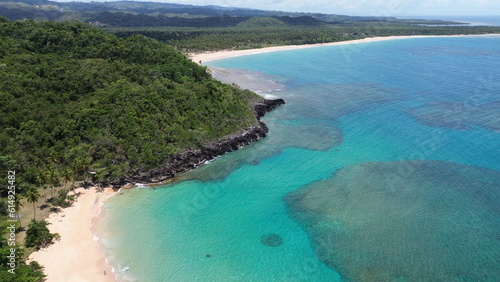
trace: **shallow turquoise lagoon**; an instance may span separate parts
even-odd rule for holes
[[[264,117],[271,131],[268,137],[236,152],[230,153],[184,175],[181,182],[153,188],[140,188],[120,192],[104,205],[102,217],[98,224],[101,243],[119,278],[128,281],[412,281],[420,280],[491,281],[500,280],[500,40],[500,36],[467,37],[416,38],[258,54],[210,62],[211,67],[237,72],[249,71],[247,75],[283,84],[266,94],[285,99],[287,104]]]

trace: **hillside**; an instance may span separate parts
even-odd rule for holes
[[[241,22],[253,17],[275,17],[289,19],[291,25],[317,25],[323,23],[344,24],[369,23],[441,24],[457,24],[449,21],[408,20],[391,17],[376,17],[368,16],[364,17],[330,14],[271,11],[232,7],[208,6],[202,6],[156,2],[134,1],[88,2],[59,2],[43,0],[0,0],[0,16],[4,16],[12,20],[23,19],[45,19],[61,21],[66,20],[78,20],[88,22],[98,22],[102,25],[110,27],[123,26],[173,26],[202,26],[207,23],[219,26],[234,26]]]
[[[0,23],[0,106],[0,165],[2,173],[15,168],[27,183],[38,184],[43,176],[55,171],[57,175],[80,180],[107,182],[129,175],[138,175],[159,167],[169,161],[170,157],[187,149],[199,149],[231,134],[235,134],[260,125],[253,112],[253,105],[263,100],[254,93],[221,83],[212,78],[205,67],[198,66],[182,54],[155,40],[138,35],[122,39],[86,24],[71,22],[67,23],[23,21],[14,22],[1,18]]]
[[[284,45],[296,45],[332,42],[359,39],[370,37],[401,35],[440,35],[500,33],[500,27],[482,26],[472,26],[455,22],[437,20],[401,19],[393,17],[365,17],[315,13],[299,13],[212,6],[200,6],[140,1],[88,2],[56,2],[44,0],[0,0],[0,14],[12,20],[33,19],[38,21],[49,20],[61,22],[66,21],[82,21],[103,29],[120,37],[127,37],[138,34],[153,38],[169,45],[180,51],[187,53],[233,49],[245,49]]]

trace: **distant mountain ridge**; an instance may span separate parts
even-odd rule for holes
[[[4,16],[12,20],[25,19],[44,19],[60,21],[67,20],[79,20],[89,22],[98,21],[105,25],[120,26],[197,26],[207,23],[202,21],[198,22],[192,19],[192,23],[185,19],[207,18],[223,18],[225,22],[217,24],[209,24],[209,26],[233,26],[251,17],[277,17],[289,25],[319,25],[323,22],[327,23],[372,22],[415,22],[415,20],[404,20],[391,17],[365,17],[315,13],[300,13],[294,12],[272,11],[244,8],[214,6],[216,5],[201,6],[182,4],[151,2],[125,1],[101,2],[59,2],[44,0],[0,0],[0,16]],[[117,19],[111,19],[109,23],[104,17],[110,14],[115,12],[121,23],[117,25]],[[142,18],[138,24],[134,25],[137,21],[138,13]],[[416,23],[429,23],[430,21],[420,20]],[[174,18],[183,23],[172,23]],[[436,21],[443,24],[452,22]],[[164,18],[171,18],[170,22]],[[241,18],[236,20],[233,18]],[[150,22],[158,22],[153,24]]]

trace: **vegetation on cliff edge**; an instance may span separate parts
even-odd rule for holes
[[[14,22],[0,18],[0,107],[2,114],[0,118],[0,173],[4,182],[7,170],[16,169],[22,177],[26,187],[30,184],[43,185],[62,180],[88,180],[91,176],[102,183],[128,174],[132,174],[156,168],[168,161],[170,156],[187,148],[196,149],[213,141],[241,131],[257,123],[250,106],[251,102],[260,99],[254,93],[221,83],[213,79],[205,67],[201,67],[170,47],[153,39],[138,35],[125,38],[120,38],[83,23],[71,22],[58,23],[49,21],[39,22],[28,20]]]

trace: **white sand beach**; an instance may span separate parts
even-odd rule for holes
[[[423,35],[401,36],[378,37],[374,37],[356,40],[352,40],[328,43],[324,43],[303,45],[290,45],[255,49],[241,50],[230,50],[192,54],[189,56],[195,63],[203,63],[211,61],[233,57],[248,55],[271,52],[291,50],[327,46],[346,45],[382,41],[398,39],[419,38],[442,37],[485,36],[490,36],[496,34],[489,34],[487,35],[446,35],[442,36],[438,35],[428,35],[430,36]]]
[[[103,255],[100,251],[91,231],[93,220],[98,214],[102,203],[115,193],[111,188],[107,188],[102,192],[98,192],[96,188],[87,189],[79,188],[74,191],[81,194],[71,207],[64,209],[60,212],[51,214],[46,220],[50,223],[49,228],[52,233],[60,233],[61,239],[48,247],[40,250],[31,254],[29,259],[37,261],[44,267],[44,271],[47,275],[47,281],[52,281],[56,282],[67,281],[75,282],[84,281],[116,281],[110,265],[107,264]]]

